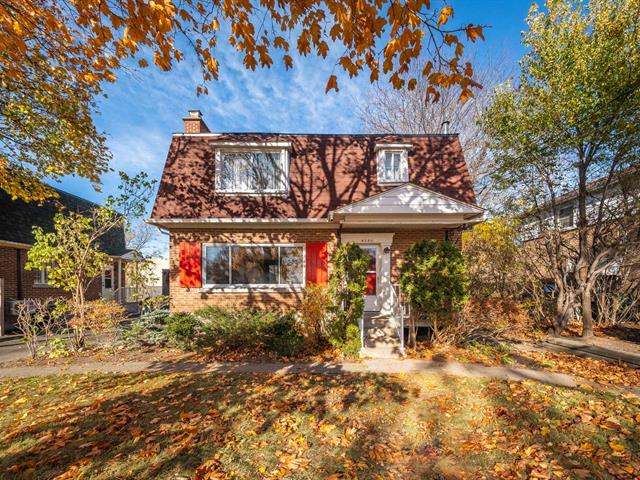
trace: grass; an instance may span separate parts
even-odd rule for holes
[[[267,374],[227,375],[142,373],[138,374],[61,375],[0,382],[0,478],[92,478],[99,479],[132,478],[261,479],[418,478],[632,478],[640,473],[640,401],[635,397],[615,396],[591,390],[557,388],[534,383],[417,375],[278,375]]]

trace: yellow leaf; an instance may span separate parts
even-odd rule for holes
[[[261,473],[265,473],[266,469],[266,467],[264,466],[260,466],[258,470]]]
[[[437,25],[440,26],[445,24],[448,22],[449,18],[453,17],[453,9],[451,6],[447,5],[442,9],[440,13],[437,21]]]
[[[610,445],[611,449],[617,452],[624,452],[625,450],[625,449],[624,445],[611,441],[610,443],[609,441],[609,447]]]

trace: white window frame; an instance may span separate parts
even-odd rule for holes
[[[35,286],[45,287],[49,287],[50,285],[48,281],[48,268],[43,268],[45,269],[40,268],[40,269],[35,270],[36,276],[34,283]]]
[[[239,290],[252,288],[269,289],[297,288],[306,286],[306,243],[202,243],[201,266],[201,274],[202,288],[210,288]],[[280,253],[280,247],[302,247],[303,254],[302,271],[302,283],[290,284],[291,283],[257,284],[215,284],[205,283],[206,279],[206,247],[227,247],[229,250],[229,260],[228,271],[229,279],[232,280],[232,264],[231,247],[235,246],[240,247],[278,247],[278,281],[280,281],[280,264],[281,260]]]
[[[288,148],[267,146],[259,148],[249,146],[245,147],[228,147],[216,149],[215,154],[215,192],[223,194],[239,194],[252,195],[275,194],[285,194],[289,193],[290,187],[289,179],[290,175],[290,161]],[[228,153],[279,153],[283,163],[283,172],[284,176],[281,188],[272,189],[250,190],[241,190],[233,188],[221,188],[220,175],[223,155]]]
[[[394,148],[387,148],[379,149],[377,155],[377,183],[380,185],[397,185],[406,183],[409,181],[408,150],[407,148],[396,147]],[[400,153],[400,173],[403,177],[399,179],[384,179],[382,173],[384,170],[384,163],[387,153]]]
[[[569,230],[575,228],[575,207],[573,204],[569,204],[558,208],[558,226],[563,230]],[[571,207],[571,212],[570,216],[563,216],[562,213],[563,210],[567,210]],[[563,219],[570,219],[571,225],[563,225]]]

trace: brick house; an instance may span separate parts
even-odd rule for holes
[[[2,281],[0,321],[4,312],[5,329],[0,322],[0,335],[5,330],[10,330],[15,316],[15,303],[30,298],[64,297],[69,295],[60,289],[48,285],[46,271],[28,270],[23,269],[27,259],[27,252],[34,241],[32,230],[34,226],[40,226],[46,231],[53,231],[53,217],[61,209],[83,211],[95,207],[94,203],[56,189],[60,197],[45,202],[41,205],[12,199],[6,192],[0,190],[0,277]],[[126,249],[124,229],[110,231],[102,240],[102,249],[111,256],[112,263],[103,273],[90,284],[87,297],[90,301],[102,297],[121,299],[125,280],[125,271],[124,264],[130,259],[131,251]]]
[[[184,122],[184,132],[173,135],[150,222],[169,233],[171,309],[190,311],[209,305],[278,309],[293,309],[299,304],[305,283],[326,283],[331,270],[330,257],[340,242],[354,242],[362,246],[371,258],[365,302],[367,313],[390,316],[398,299],[394,289],[406,249],[418,239],[447,239],[459,241],[461,230],[482,220],[483,210],[477,204],[457,134],[409,135],[279,134],[273,133],[214,133],[209,130],[199,111],[190,111]]]

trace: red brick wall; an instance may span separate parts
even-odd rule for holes
[[[170,239],[170,281],[171,309],[177,311],[193,311],[209,305],[216,305],[224,307],[247,307],[259,309],[269,309],[286,311],[297,307],[301,301],[302,291],[253,290],[236,292],[210,292],[205,289],[193,288],[182,288],[179,284],[179,252],[178,245],[180,241],[208,243],[301,243],[326,241],[328,245],[328,255],[331,256],[335,247],[337,235],[335,231],[318,229],[283,232],[279,232],[259,230],[235,231],[228,230],[202,231],[188,231],[172,232]]]
[[[4,289],[6,298],[15,298],[17,295],[17,249],[8,247],[0,247],[0,278],[4,278]]]
[[[28,271],[24,269],[27,258],[27,249],[0,246],[0,278],[4,278],[4,291],[6,300],[16,300],[28,298],[69,297],[69,293],[65,292],[61,289],[49,286],[35,285],[36,271],[32,270]],[[99,276],[92,281],[88,289],[86,298],[89,300],[100,298],[102,290],[101,277]],[[114,281],[115,288],[118,288],[119,280],[117,262],[114,262]],[[19,262],[20,268],[20,289],[18,283],[18,274],[17,267]]]
[[[208,305],[216,305],[224,307],[247,307],[259,309],[289,310],[298,306],[301,300],[302,291],[250,290],[235,292],[207,291],[207,289],[191,288],[182,288],[179,284],[179,254],[178,245],[180,241],[208,243],[302,243],[314,241],[328,241],[328,253],[330,258],[337,243],[337,232],[330,230],[306,230],[283,232],[252,230],[234,231],[230,230],[200,231],[172,231],[170,239],[170,279],[171,309],[177,311],[193,311]],[[445,232],[442,228],[437,230],[401,231],[395,233],[392,245],[391,260],[392,282],[397,284],[405,251],[415,242],[424,239],[445,240]],[[461,236],[448,234],[450,239],[458,243]]]

